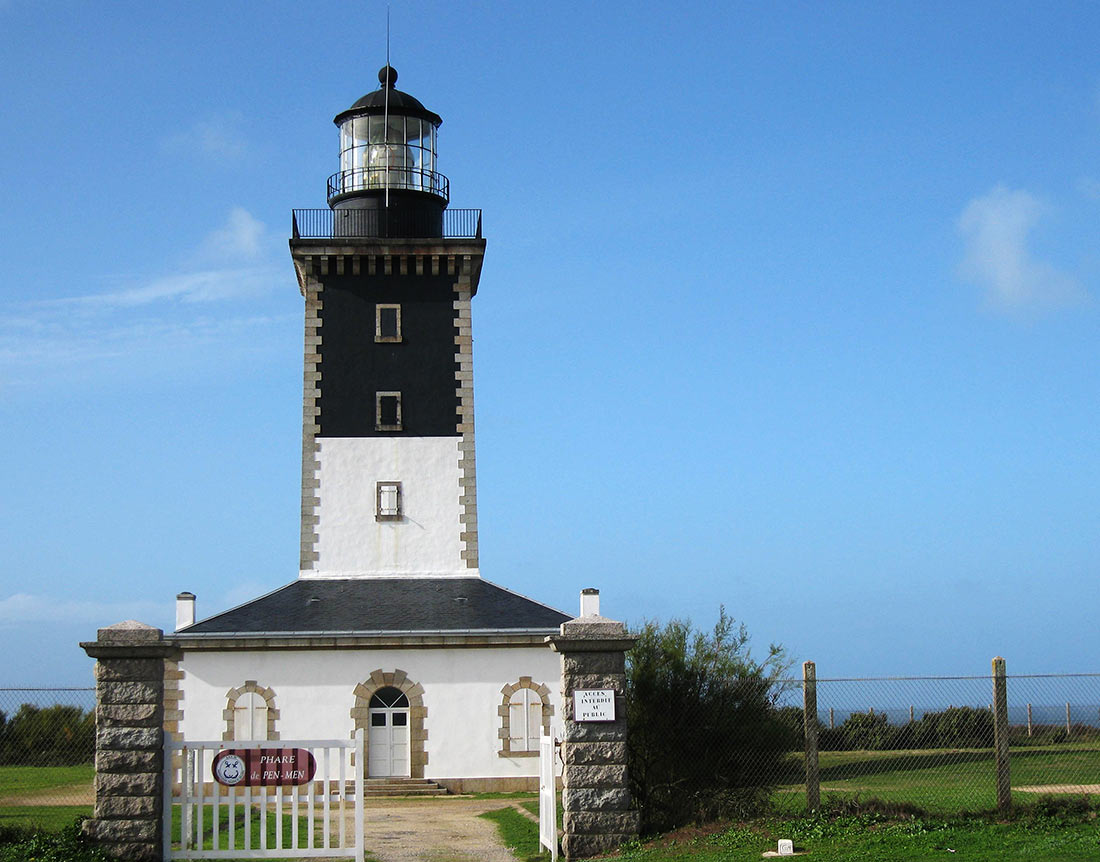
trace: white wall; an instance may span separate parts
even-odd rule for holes
[[[318,558],[314,570],[300,572],[302,577],[349,577],[368,575],[477,576],[477,570],[468,568],[462,558],[459,449],[460,437],[369,437],[365,438],[318,438],[319,450]],[[376,481],[396,480],[402,483],[402,505],[405,517],[397,522],[376,522]]]
[[[227,725],[221,715],[226,706],[226,691],[249,680],[274,690],[279,717],[276,726],[282,739],[349,738],[354,725],[349,712],[355,704],[354,688],[375,670],[404,670],[411,681],[422,684],[426,718],[428,763],[425,778],[515,777],[537,774],[537,758],[499,758],[501,721],[496,709],[502,702],[501,688],[525,675],[549,687],[554,708],[553,727],[561,726],[560,657],[547,647],[524,648],[459,648],[411,650],[189,651],[181,662],[184,718],[179,727],[187,740],[220,740]]]

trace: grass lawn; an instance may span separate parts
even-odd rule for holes
[[[1100,798],[1090,795],[1092,810],[1081,793],[1051,793],[1055,801],[1040,802],[1042,794],[1014,791],[1015,814],[1010,822],[998,822],[991,814],[996,802],[992,751],[958,750],[823,752],[820,757],[822,796],[828,815],[806,816],[804,787],[791,783],[772,796],[777,813],[734,826],[708,830],[693,829],[625,849],[619,858],[626,862],[726,862],[760,859],[763,851],[776,849],[778,838],[791,838],[796,846],[830,862],[939,859],[1014,860],[1100,860]],[[1100,744],[1072,743],[1011,749],[1012,786],[1100,785]],[[537,826],[511,809],[484,815],[495,821],[505,840],[521,860],[546,860],[550,854],[538,854]],[[864,804],[871,798],[901,805],[900,813],[883,814],[881,808]],[[801,775],[801,756],[792,756],[791,782]],[[537,802],[522,802],[526,809],[537,813]],[[924,812],[904,813],[917,807]]]
[[[71,824],[79,817],[92,817],[93,806],[0,806],[0,827],[22,827],[40,829],[49,832],[56,832]]]
[[[550,859],[550,854],[545,851],[541,853],[538,835],[538,825],[522,815],[513,808],[508,807],[478,815],[495,823],[502,842],[512,851],[516,858],[525,862],[539,862]]]
[[[737,862],[760,859],[762,851],[776,849],[778,838],[793,839],[796,849],[807,851],[814,857],[832,862],[870,862],[874,860],[916,860],[949,858],[1004,862],[1039,860],[1043,862],[1073,862],[1100,859],[1100,831],[1094,821],[1065,822],[1057,819],[1002,824],[979,819],[946,821],[930,819],[900,820],[862,816],[830,818],[762,819],[707,835],[660,841],[627,849],[620,858],[626,862]]]
[[[244,849],[244,831],[247,825],[251,849],[259,849],[261,845],[261,828],[266,834],[266,848],[275,848],[278,822],[274,811],[268,810],[261,824],[261,809],[255,806],[249,807],[237,803],[233,807],[234,849]],[[214,846],[213,805],[202,805],[202,849],[229,849],[230,806],[224,804],[218,806],[218,845]],[[304,816],[297,817],[298,835],[297,845],[294,844],[293,829],[295,818],[284,811],[281,821],[282,846],[286,848],[296,846],[300,848],[309,847],[308,818]],[[173,804],[172,831],[172,844],[179,847],[181,831],[181,807]],[[323,819],[315,816],[313,847],[321,847],[323,839]],[[338,813],[333,811],[330,826],[334,841],[338,839]],[[198,806],[193,807],[191,830],[194,836],[198,827]]]
[[[775,850],[779,838],[793,839],[797,850],[809,851],[815,858],[838,862],[902,861],[952,858],[1004,862],[1094,862],[1100,858],[1100,830],[1088,812],[1067,817],[1025,817],[1009,824],[978,817],[948,820],[931,817],[898,819],[883,815],[796,817],[773,816],[711,830],[689,828],[669,836],[625,848],[618,858],[625,862],[756,862],[765,850]],[[510,808],[480,815],[495,822],[504,842],[522,862],[546,862],[550,854],[538,851],[537,825]]]
[[[970,811],[987,811],[995,807],[996,799],[993,753],[988,750],[952,750],[821,752],[819,766],[822,799],[876,797],[889,802],[914,804],[930,812],[949,814]],[[1094,743],[1070,744],[1011,749],[1010,769],[1013,786],[1100,784],[1100,747]],[[774,796],[778,809],[794,812],[805,810],[805,793],[801,784],[789,784]],[[1014,804],[1025,805],[1035,802],[1039,794],[1013,791]]]
[[[0,766],[0,798],[19,796],[47,791],[55,791],[59,797],[76,790],[84,790],[91,786],[94,780],[94,765],[90,763],[72,766],[39,767],[27,766]]]
[[[91,763],[73,766],[41,767],[17,766],[0,766],[0,799],[19,800],[25,799],[32,804],[0,804],[0,826],[30,827],[55,832],[71,824],[78,816],[92,816],[92,806],[87,804],[70,804],[74,799],[87,794],[94,780],[94,767]]]
[[[261,827],[266,833],[266,847],[273,850],[276,845],[277,820],[274,812],[269,810],[261,823],[260,809],[254,806],[249,809],[238,803],[233,809],[234,833],[234,850],[243,850],[244,844],[242,831],[247,824],[250,836],[250,845],[253,850],[260,849]],[[218,822],[219,830],[217,847],[214,846],[213,827],[213,805],[203,805],[202,850],[229,850],[229,805],[218,805]],[[293,817],[284,810],[281,830],[283,848],[305,849],[311,846],[308,842],[308,817],[302,816],[297,817],[298,831],[298,841],[296,846],[293,839]],[[180,847],[180,805],[173,805],[172,842],[175,847]],[[315,817],[313,848],[321,848],[323,837],[323,819],[319,816]],[[333,810],[330,823],[333,845],[338,841],[338,826],[337,811]],[[193,814],[192,830],[197,829],[197,810]],[[354,841],[354,836],[349,823],[347,841]],[[366,862],[374,862],[374,857],[367,851],[365,858]]]

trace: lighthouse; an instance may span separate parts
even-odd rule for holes
[[[471,304],[478,288],[485,248],[479,210],[450,208],[450,183],[438,169],[440,116],[397,87],[397,72],[387,65],[379,73],[379,86],[334,117],[339,133],[339,169],[327,179],[327,208],[294,209],[290,251],[304,305],[304,367],[300,551],[296,578],[263,596],[198,620],[195,595],[184,591],[177,598],[177,630],[170,638],[180,655],[165,684],[174,706],[163,728],[176,738],[242,740],[341,739],[365,729],[367,777],[416,782],[461,792],[536,789],[539,738],[549,732],[561,709],[560,660],[546,643],[571,616],[483,578],[479,568],[474,422]]]
[[[305,305],[302,506],[300,573],[301,578],[424,577],[479,576],[478,559],[471,311],[485,249],[479,210],[449,210],[449,180],[437,170],[440,117],[396,86],[397,72],[387,64],[379,73],[380,86],[334,118],[339,131],[339,170],[327,179],[328,210],[295,210],[291,251]]]

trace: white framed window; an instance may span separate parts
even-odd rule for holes
[[[401,393],[393,391],[376,392],[375,430],[380,431],[402,431]]]
[[[266,701],[259,693],[252,691],[248,691],[241,694],[236,700],[233,706],[233,741],[262,741],[268,739],[268,706]]]
[[[375,342],[402,342],[401,319],[401,304],[376,304],[376,321]]]
[[[377,481],[376,486],[376,521],[395,521],[402,519],[402,492],[401,483],[396,481]]]
[[[511,752],[537,751],[542,728],[543,704],[538,692],[530,688],[520,688],[512,694],[508,704],[509,716],[509,747]]]
[[[517,682],[508,684],[501,689],[502,699],[498,708],[501,724],[498,733],[500,744],[499,757],[510,758],[538,757],[540,737],[550,732],[550,724],[554,711],[549,686],[534,682],[530,676],[521,676]]]

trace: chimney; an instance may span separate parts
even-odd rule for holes
[[[190,592],[180,592],[176,598],[176,630],[178,631],[195,623],[195,609],[196,595]]]
[[[599,590],[594,588],[586,588],[581,591],[580,606],[580,616],[599,616],[600,609]]]

